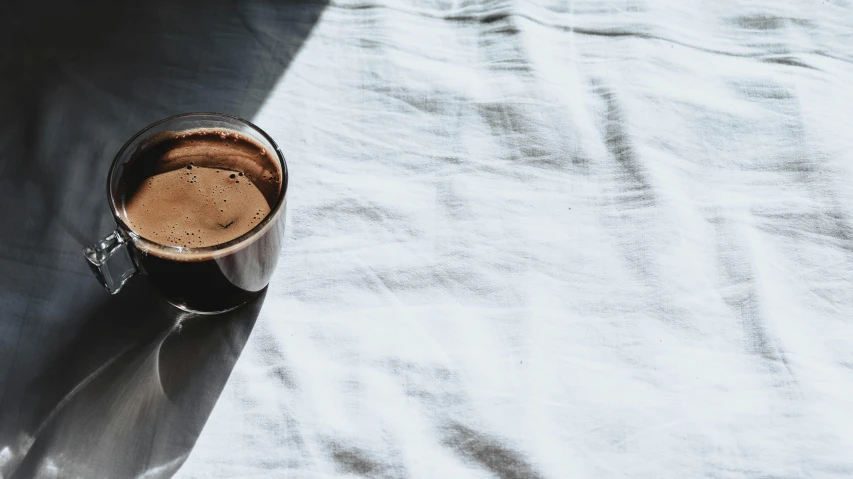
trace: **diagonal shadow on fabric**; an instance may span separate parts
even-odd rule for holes
[[[180,335],[172,329],[180,317],[151,291],[143,278],[134,278],[120,295],[109,297],[91,276],[80,250],[114,228],[106,203],[104,183],[111,160],[125,140],[144,126],[166,116],[191,111],[217,111],[252,119],[283,75],[318,22],[328,1],[188,0],[49,2],[12,2],[0,17],[0,194],[0,477],[129,477],[143,472],[149,477],[168,477],[182,464],[209,415],[258,314],[247,306],[229,317],[200,321],[184,319]]]

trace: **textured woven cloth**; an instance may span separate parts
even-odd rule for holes
[[[853,478],[853,33],[853,5],[846,1],[627,1],[388,2],[199,5],[189,13],[164,7],[109,33],[119,47],[82,42],[77,56],[47,45],[45,80],[10,105],[20,122],[4,120],[0,254],[0,477],[175,477],[602,478]],[[130,134],[159,117],[188,110],[216,110],[245,116],[276,138],[291,168],[287,240],[275,275],[263,299],[226,319],[191,318],[172,330],[174,317],[138,277],[118,296],[108,298],[91,277],[78,250],[111,230],[102,184],[113,154]]]

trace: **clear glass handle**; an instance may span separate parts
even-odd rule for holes
[[[116,294],[131,276],[137,273],[138,269],[129,249],[131,248],[117,231],[97,242],[84,248],[83,252],[95,276],[110,294]]]

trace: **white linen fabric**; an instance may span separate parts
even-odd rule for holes
[[[27,398],[46,398],[31,427],[18,418],[0,438],[0,477],[161,477],[583,478],[853,478],[853,107],[853,4],[845,1],[397,1],[243,6],[241,21],[217,38],[251,38],[260,63],[273,61],[296,14],[310,25],[282,68],[256,69],[245,85],[228,81],[197,99],[163,106],[199,75],[223,76],[222,71],[173,65],[152,74],[152,81],[172,81],[172,90],[137,96],[150,82],[109,90],[115,70],[64,64],[56,105],[79,105],[60,113],[46,100],[33,134],[44,159],[70,152],[88,163],[66,170],[55,195],[29,217],[54,209],[69,212],[84,201],[91,220],[49,220],[51,260],[37,267],[78,286],[48,289],[34,277],[18,288],[12,284],[15,245],[10,228],[3,231],[5,314],[1,327],[5,418],[27,416]],[[288,236],[276,274],[251,319],[168,349],[171,328],[138,347],[139,333],[117,335],[131,344],[76,363],[74,376],[45,396],[30,378],[53,378],[31,347],[68,344],[37,332],[63,322],[56,305],[103,301],[77,250],[111,228],[100,186],[111,155],[129,134],[168,109],[205,106],[246,115],[278,141],[290,165]],[[82,153],[57,146],[55,132],[82,115],[110,137]],[[138,277],[107,309],[114,318],[146,288]],[[18,198],[44,198],[24,183],[13,190]],[[213,327],[203,318],[185,322],[185,329]],[[186,370],[164,368],[170,353]]]

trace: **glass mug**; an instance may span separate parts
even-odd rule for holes
[[[231,310],[247,302],[256,296],[267,286],[277,263],[284,234],[288,174],[285,160],[276,143],[262,130],[246,120],[218,113],[188,113],[160,120],[137,133],[120,149],[112,164],[107,177],[107,199],[117,226],[114,232],[100,241],[84,248],[83,252],[95,276],[111,294],[117,293],[130,277],[138,273],[146,275],[154,286],[171,304],[185,311],[204,314],[213,314]],[[278,162],[280,183],[279,195],[269,214],[250,231],[232,240],[218,245],[205,247],[186,247],[161,244],[134,231],[129,225],[124,206],[121,181],[124,170],[136,152],[145,147],[147,140],[162,132],[184,132],[199,129],[217,129],[236,132],[251,138],[267,149]]]

